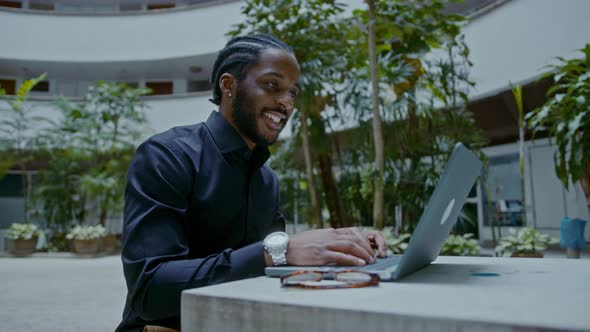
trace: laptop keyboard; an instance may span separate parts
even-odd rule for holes
[[[397,264],[398,264],[401,259],[402,255],[391,255],[385,258],[377,258],[375,262],[371,264],[366,265],[364,269],[373,270],[383,270],[391,267]]]
[[[348,269],[357,270],[384,270],[388,268],[392,267],[398,264],[401,259],[402,255],[391,255],[385,258],[376,258],[376,261],[374,263],[363,266],[338,266],[338,270]]]

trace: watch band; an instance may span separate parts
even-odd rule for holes
[[[283,232],[275,232],[270,234],[265,238],[264,243],[264,248],[267,252],[271,258],[273,266],[282,265],[287,265],[287,260],[286,256],[288,241],[288,237],[287,233]]]
[[[284,251],[272,254],[271,253],[272,262],[273,260],[273,265],[277,266],[278,265],[286,265],[287,263],[286,254],[286,250]]]

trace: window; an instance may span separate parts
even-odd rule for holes
[[[488,173],[488,177],[483,179],[482,184],[487,182],[487,187],[482,188],[484,215],[484,224],[489,226],[491,219],[496,225],[500,224],[506,226],[523,226],[523,221],[522,188],[520,179],[519,160],[519,155],[515,153],[490,158]]]
[[[29,3],[29,7],[30,9],[39,10],[47,10],[51,11],[54,10],[54,5],[53,3],[38,1],[30,1]]]
[[[31,91],[36,92],[42,92],[46,93],[50,91],[50,85],[49,81],[39,81],[31,90]]]
[[[142,7],[141,3],[121,3],[119,7],[121,12],[132,11],[139,11],[143,8]]]
[[[23,197],[22,188],[22,174],[6,174],[0,181],[0,197]]]
[[[187,0],[185,3],[188,5],[202,4],[203,3],[211,2],[213,0]]]
[[[210,82],[207,80],[199,80],[197,81],[188,81],[187,88],[187,92],[193,92],[210,91],[212,88]]]
[[[16,80],[12,79],[0,79],[0,88],[4,90],[7,95],[15,95],[16,93]]]
[[[0,209],[1,213],[0,222],[0,229],[5,229],[15,222],[22,222],[24,219],[24,204],[22,188],[22,174],[6,174],[0,181]]]
[[[145,86],[151,89],[151,93],[148,95],[168,95],[173,94],[173,82],[171,81],[166,81],[162,82],[146,82]]]
[[[139,83],[137,82],[119,82],[120,84],[124,84],[129,88],[137,88],[139,87]]]
[[[4,1],[0,1],[0,7],[18,8],[22,8],[22,5],[20,1],[13,1],[8,0]]]
[[[149,9],[147,10],[156,10],[163,9],[174,8],[176,4],[172,3],[162,3],[160,4],[148,4],[147,8]]]

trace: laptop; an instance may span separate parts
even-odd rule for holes
[[[290,272],[305,270],[324,271],[328,272],[333,271],[352,269],[365,271],[379,275],[382,281],[390,281],[397,280],[427,266],[437,258],[444,243],[448,237],[453,226],[456,222],[459,214],[477,178],[481,173],[482,164],[478,157],[461,143],[457,143],[432,195],[427,204],[403,255],[392,255],[385,258],[379,258],[373,263],[362,266],[338,266],[334,265],[322,266],[277,266],[264,268],[266,275],[270,277],[279,277]]]

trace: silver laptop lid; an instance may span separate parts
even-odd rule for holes
[[[456,221],[469,193],[481,171],[482,164],[478,157],[461,143],[457,143],[441,177],[432,194],[414,231],[407,248],[392,278],[398,279],[427,265],[437,258],[443,245]]]

